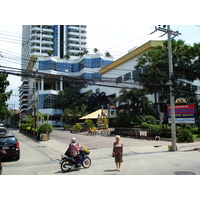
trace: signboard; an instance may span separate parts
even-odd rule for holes
[[[109,112],[109,117],[114,117],[115,119],[116,115],[116,109],[110,109]]]
[[[196,117],[195,109],[195,105],[193,104],[190,104],[186,105],[175,105],[175,116],[176,120],[175,118],[176,123],[195,123],[195,115]],[[167,115],[169,119],[168,120],[169,123],[171,123],[171,106],[167,106]]]
[[[176,124],[180,124],[184,123],[185,124],[194,124],[195,122],[195,118],[175,118],[175,122]],[[168,123],[171,124],[171,118],[168,118]]]

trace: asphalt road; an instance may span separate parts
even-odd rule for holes
[[[186,147],[191,148],[196,147],[200,147],[200,143],[184,144],[178,144],[179,151],[175,152],[170,152],[166,149],[171,143],[164,141],[152,141],[129,138],[120,138],[124,145],[124,161],[121,167],[122,172],[115,171],[115,165],[114,160],[111,156],[112,149],[112,145],[115,140],[115,136],[90,136],[85,133],[75,134],[66,131],[58,130],[54,130],[50,137],[50,141],[36,141],[16,131],[11,131],[16,135],[19,140],[21,148],[21,157],[19,161],[9,161],[3,162],[3,175],[171,175],[184,173],[187,174],[193,174],[200,175],[200,161],[199,159],[200,151],[185,151]],[[87,169],[82,168],[65,173],[62,172],[59,165],[60,155],[65,152],[72,137],[76,137],[77,141],[83,146],[91,150],[90,157],[92,161],[91,167]]]

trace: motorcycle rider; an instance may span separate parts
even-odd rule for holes
[[[71,153],[71,157],[75,159],[75,161],[79,162],[80,160],[80,153],[79,155],[80,149],[79,144],[76,143],[76,138],[72,138],[71,141],[70,145]],[[80,166],[80,164],[77,164],[77,166]]]

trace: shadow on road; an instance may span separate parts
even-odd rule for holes
[[[117,172],[117,170],[113,169],[111,170],[103,170],[103,172]]]

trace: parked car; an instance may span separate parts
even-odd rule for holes
[[[5,127],[0,127],[0,134],[3,133],[1,134],[5,134],[9,132]]]
[[[5,128],[4,129],[0,127],[0,149],[4,149],[7,153],[6,154],[2,154],[2,157],[0,158],[12,158],[16,160],[19,160],[20,158],[20,146],[18,140],[14,135],[7,132]]]

